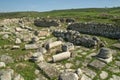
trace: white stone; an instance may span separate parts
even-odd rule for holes
[[[83,74],[82,70],[79,68],[78,68],[76,72],[78,76],[82,76]]]
[[[37,75],[38,75],[40,71],[37,69],[35,71],[36,76]]]
[[[21,42],[22,41],[18,38],[16,38],[15,42],[16,44],[20,44]]]
[[[80,80],[92,80],[92,79],[85,75],[83,75]]]
[[[38,46],[35,44],[26,44],[25,47],[25,49],[38,49]]]
[[[70,68],[74,65],[71,63],[66,63],[65,66],[68,70]]]
[[[0,62],[0,68],[5,67],[6,67],[6,64],[4,62]]]
[[[15,45],[11,48],[14,49],[20,49],[20,46]]]
[[[80,53],[83,55],[84,55],[88,54],[85,52]]]
[[[18,32],[21,32],[23,29],[19,27],[17,27],[14,29]]]
[[[47,44],[46,49],[50,49],[58,46],[62,44],[62,41],[57,41]]]
[[[100,78],[102,79],[106,79],[108,77],[108,73],[104,71],[103,70],[100,74]]]
[[[53,54],[52,60],[53,58],[53,62],[61,61],[62,60],[70,58],[71,54],[70,52],[65,52],[61,53],[58,54],[54,55]]]
[[[8,34],[4,34],[2,37],[2,39],[8,39],[9,37],[9,35]]]

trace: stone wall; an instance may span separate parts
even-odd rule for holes
[[[55,26],[59,26],[59,23],[57,21],[53,20],[40,20],[38,19],[34,21],[34,25],[35,25],[39,27],[48,27]]]
[[[81,32],[79,33],[91,34],[100,36],[104,36],[109,38],[118,39],[120,38],[120,26],[116,25],[108,24],[92,23],[77,23],[69,25],[67,29],[70,30],[75,30]]]
[[[76,45],[79,45],[87,47],[93,47],[97,45],[98,44],[96,39],[95,41],[94,38],[89,36],[81,35],[78,31],[68,30],[55,30],[54,32],[53,30],[53,35],[56,37],[60,37],[66,41],[70,42]]]

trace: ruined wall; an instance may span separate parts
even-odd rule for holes
[[[103,36],[111,38],[120,39],[120,26],[116,25],[108,24],[92,23],[77,23],[69,25],[67,29],[70,30],[75,30],[81,32],[79,33],[91,34],[96,35]]]
[[[81,34],[77,31],[69,30],[55,30],[55,32],[54,30],[52,34],[56,37],[60,37],[66,41],[70,42],[76,45],[79,45],[87,47],[93,47],[97,45],[98,44],[96,40],[93,39],[93,37],[80,35]]]

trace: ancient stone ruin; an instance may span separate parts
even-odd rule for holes
[[[35,19],[34,23],[36,26],[41,27],[48,27],[55,26],[59,26],[59,23],[54,20],[38,20],[40,19],[36,20]]]
[[[113,51],[111,49],[107,48],[101,48],[99,52],[98,51],[98,55],[96,55],[97,58],[107,63],[111,62],[113,57],[112,58]]]
[[[0,76],[0,80],[119,80],[120,78],[120,53],[119,48],[120,50],[120,44],[118,38],[120,38],[120,34],[119,36],[120,31],[118,27],[109,24],[87,23],[73,23],[76,21],[72,18],[63,18],[62,17],[63,21],[61,19],[60,25],[63,25],[59,26],[59,17],[58,20],[54,19],[47,18],[46,20],[42,19],[39,19],[38,22],[34,18],[32,22],[35,20],[35,23],[31,23],[31,21],[29,25],[26,24],[30,22],[24,22],[22,19],[18,22],[12,26],[8,25],[4,25],[0,26]],[[53,26],[58,26],[60,27],[55,27]],[[109,39],[111,38],[116,38],[114,39]],[[31,28],[30,24],[31,25],[33,25]],[[68,29],[65,28],[68,26]],[[87,34],[82,34],[82,33],[86,33]],[[93,34],[94,35],[89,35],[89,34]],[[101,36],[97,36],[97,35],[101,35]],[[102,36],[106,36],[104,37],[100,37]],[[34,26],[37,25],[39,26]],[[108,37],[110,38],[105,38]]]
[[[120,37],[120,26],[118,25],[108,24],[94,23],[75,23],[70,25],[69,25],[67,29],[70,30],[75,30],[81,32],[79,33],[91,34],[95,35],[108,37],[111,38],[119,39]]]
[[[81,36],[79,32],[70,30],[64,30],[66,31],[60,30],[55,30],[54,32],[53,30],[53,35],[57,37],[60,37],[66,40],[67,41],[72,43],[76,45],[81,45],[87,47],[93,47],[97,45],[97,41],[95,39],[88,36]]]

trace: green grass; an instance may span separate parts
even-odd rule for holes
[[[100,37],[99,35],[100,40],[102,40],[102,41],[107,43],[106,46],[107,47],[111,47],[113,44],[118,42],[118,40],[106,38],[107,37]]]
[[[115,7],[117,8],[91,8],[79,9],[75,9],[61,10],[57,10],[45,12],[40,12],[30,11],[26,12],[28,11],[24,12],[14,12],[4,13],[0,13],[0,19],[9,18],[19,18],[26,17],[30,18],[43,17],[47,18],[47,16],[50,16],[50,18],[74,18],[79,21],[88,21],[86,22],[90,21],[95,22],[93,21],[102,23],[106,22],[104,23],[109,23],[113,22],[114,24],[114,21],[110,20],[117,16],[119,19],[120,17],[120,7]],[[105,14],[108,16],[103,16],[101,15]]]
[[[23,76],[25,80],[34,80],[36,77],[35,72],[34,74],[36,67],[37,67],[35,63],[30,62],[26,61],[23,62],[19,63],[21,62],[17,63],[9,64],[7,65],[9,66],[16,72],[20,74],[22,75],[20,76]]]

